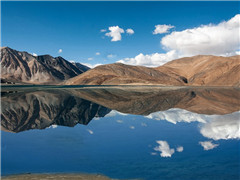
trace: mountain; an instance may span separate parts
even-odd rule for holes
[[[65,84],[70,85],[78,85],[82,84],[87,85],[105,85],[134,84],[139,84],[172,85],[183,86],[187,85],[192,86],[240,86],[240,56],[225,57],[213,56],[207,56],[203,55],[178,59],[177,59],[156,68],[150,68],[139,66],[132,66],[119,63],[105,65],[99,66],[73,78],[66,81]]]
[[[162,66],[156,68],[157,70],[162,71],[167,70],[170,72],[172,72],[184,77],[188,80],[188,85],[199,86],[240,86],[240,55],[236,56],[228,57],[212,56],[200,55],[198,56],[188,57],[175,60],[167,63]]]
[[[155,69],[141,66],[135,66],[127,65],[120,63],[113,63],[115,64],[111,64],[98,66],[84,73],[83,74],[70,79],[65,82],[66,85],[78,85],[82,84],[87,85],[110,85],[131,84],[151,84],[174,85],[184,85],[185,83],[185,78],[180,76],[175,73],[162,72]]]
[[[183,88],[171,87],[126,87],[123,88],[119,87],[103,88],[75,89],[69,89],[72,95],[85,99],[110,109],[116,110],[123,113],[132,114],[143,115],[147,115],[154,112],[163,111],[173,108],[178,108],[200,114],[209,114],[207,115],[218,114],[220,115],[225,114],[229,114],[240,110],[240,92],[239,88],[191,88],[187,86]]]
[[[80,74],[88,70],[89,68],[79,63],[72,63],[59,56],[55,58],[49,55],[34,56],[26,52],[22,52],[14,50],[8,47],[2,47],[1,50],[1,78],[3,82],[6,81],[25,83],[38,84],[56,84],[65,80],[71,78]]]
[[[50,90],[46,91],[41,91],[11,92],[2,92],[1,115],[1,129],[6,131],[15,132],[19,132],[32,129],[44,129],[52,125],[57,125],[73,127],[77,124],[82,124],[86,125],[95,117],[103,117],[111,111],[110,109],[104,107],[97,104],[73,95],[69,91],[59,90]]]
[[[82,124],[86,125],[95,117],[103,117],[108,114],[111,110],[116,110],[122,113],[141,115],[148,115],[155,112],[164,111],[174,108],[177,108],[200,114],[206,114],[210,115],[217,114],[221,115],[233,113],[240,110],[240,93],[239,88],[192,88],[188,87],[182,88],[170,87],[147,87],[131,88],[112,87],[110,88],[75,88],[59,89],[31,90],[25,91],[15,88],[15,91],[11,91],[2,89],[1,108],[1,129],[5,131],[15,132],[19,132],[32,129],[44,129],[53,125],[57,125],[73,127],[77,124]]]

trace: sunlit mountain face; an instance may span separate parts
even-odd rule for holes
[[[240,121],[240,91],[236,88],[200,88],[126,87],[115,86],[107,87],[94,87],[54,88],[32,87],[24,88],[20,86],[12,89],[2,87],[1,119],[2,137],[2,175],[29,173],[89,173],[102,174],[111,178],[122,179],[227,179],[239,179],[239,143],[240,133],[239,129]]]

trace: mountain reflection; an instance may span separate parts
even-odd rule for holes
[[[1,116],[1,124],[2,130],[13,132],[19,132],[31,129],[44,129],[52,125],[58,125],[74,127],[77,124],[87,124],[95,117],[103,117],[109,113],[112,109],[122,113],[144,115],[149,118],[158,120],[163,119],[173,123],[182,121],[187,122],[196,121],[206,123],[205,115],[221,115],[234,113],[240,110],[240,93],[239,89],[229,88],[222,89],[218,88],[208,88],[210,89],[196,88],[169,89],[163,88],[150,88],[138,87],[136,88],[86,88],[79,89],[75,88],[63,89],[52,89],[35,91],[30,89],[23,91],[2,91]],[[211,124],[203,127],[201,132],[207,137],[212,135],[206,133],[212,130],[212,125],[216,124],[221,125],[223,120],[219,122],[215,119]],[[188,115],[190,112],[198,116]],[[229,135],[227,132],[225,136]]]
[[[48,91],[34,91],[10,93],[6,93],[2,96],[1,113],[1,126],[2,130],[14,132],[19,132],[31,129],[44,129],[52,125],[57,125],[73,127],[77,124],[87,124],[95,117],[103,117],[112,110],[109,109],[76,96],[71,95],[70,92],[62,90],[50,90]]]

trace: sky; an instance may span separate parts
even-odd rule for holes
[[[55,57],[60,55],[65,59],[86,64],[93,67],[99,64],[107,64],[117,62],[134,65],[142,65],[151,67],[158,66],[177,58],[202,54],[206,54],[228,56],[239,54],[240,50],[239,36],[240,24],[240,17],[239,12],[240,2],[163,2],[89,2],[45,2],[1,2],[2,13],[1,14],[1,29],[2,35],[1,46],[6,46],[21,51],[26,51],[34,55],[38,55],[49,54]]]

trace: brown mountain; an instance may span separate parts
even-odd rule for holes
[[[109,85],[132,84],[149,84],[170,85],[184,85],[185,83],[185,78],[180,76],[175,73],[163,72],[159,71],[156,69],[140,66],[135,66],[127,65],[119,63],[113,63],[115,64],[102,65],[88,71],[79,76],[77,76],[66,81],[65,84],[70,85],[78,85],[82,84],[87,85]]]
[[[1,50],[1,76],[2,82],[6,81],[26,83],[37,84],[55,84],[78,75],[84,72],[89,69],[89,68],[79,63],[71,63],[66,60],[60,56],[55,58],[49,55],[34,56],[26,52],[22,52],[14,50],[8,47],[2,47]]]
[[[31,129],[44,129],[52,125],[56,125],[67,126],[72,127],[79,123],[85,125],[89,123],[94,117],[102,117],[109,113],[111,110],[76,96],[73,96],[69,91],[61,90],[47,90],[41,91],[9,92],[2,92],[1,115],[1,129],[6,131],[15,132],[19,132]]]
[[[180,88],[156,87],[150,87],[138,87],[119,88],[114,87],[110,88],[100,88],[78,89],[70,89],[72,95],[85,99],[110,109],[116,110],[123,113],[132,114],[147,115],[154,112],[163,111],[173,108],[178,108],[187,110],[195,113],[202,114],[227,114],[235,112],[240,110],[240,92],[239,88],[192,88],[188,87]]]
[[[156,68],[157,70],[162,71],[169,71],[178,74],[188,79],[188,85],[199,86],[199,85],[204,86],[240,86],[240,56],[225,57],[215,56],[210,56],[198,55],[200,56],[189,57],[178,59],[167,63],[162,66]]]
[[[201,55],[202,56],[197,56],[178,59],[165,64],[156,68],[150,68],[139,66],[134,66],[126,65],[118,63],[99,66],[91,70],[73,78],[66,81],[65,84],[70,85],[78,85],[82,84],[87,85],[103,85],[108,84],[108,85],[131,84],[143,84],[168,85],[172,85],[209,86],[240,86],[240,56],[226,57],[211,56],[207,56]]]
[[[1,103],[1,129],[6,131],[15,132],[19,132],[31,129],[43,129],[53,125],[69,126],[72,127],[79,123],[87,125],[94,117],[103,117],[111,111],[111,109],[124,113],[142,115],[148,115],[154,112],[165,111],[172,108],[178,108],[187,110],[195,113],[212,115],[213,114],[229,114],[240,110],[240,92],[239,88],[193,88],[187,87],[183,88],[155,87],[143,87],[123,88],[119,87],[103,88],[82,88],[52,89],[39,90],[29,89],[26,91],[17,88],[13,88],[18,91],[10,91],[3,87]]]

